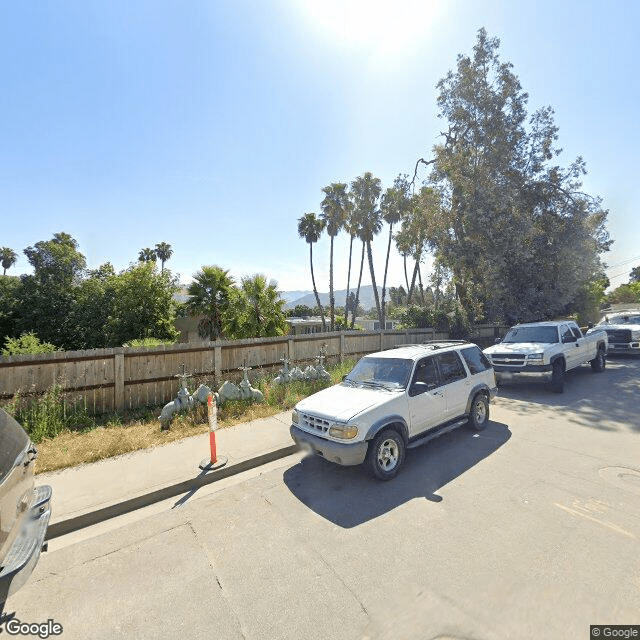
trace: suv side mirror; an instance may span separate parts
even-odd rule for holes
[[[501,343],[502,339],[500,337],[496,337],[494,341],[494,344],[498,344]]]
[[[410,387],[409,391],[409,395],[413,397],[414,396],[419,395],[428,391],[430,386],[423,382],[414,382]]]

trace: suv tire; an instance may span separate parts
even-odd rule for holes
[[[478,393],[473,399],[469,416],[469,426],[473,429],[477,431],[483,430],[486,426],[489,419],[489,403],[485,393]]]
[[[565,375],[564,362],[561,360],[556,360],[553,364],[552,369],[551,390],[556,393],[563,393],[564,389],[564,381]]]
[[[596,357],[592,360],[590,362],[591,367],[594,372],[601,372],[605,370],[606,364],[606,360],[604,352],[602,349],[599,349]]]
[[[398,432],[393,429],[387,428],[378,433],[369,444],[366,459],[366,463],[374,477],[380,480],[389,480],[395,477],[403,463],[405,458],[406,449],[404,439]]]

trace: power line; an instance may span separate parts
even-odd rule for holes
[[[614,264],[615,265],[610,265],[605,269],[608,270],[612,269],[623,265],[626,264],[640,260],[640,256],[635,256],[637,257],[630,258],[622,262]]]

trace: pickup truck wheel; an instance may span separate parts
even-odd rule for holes
[[[553,363],[552,371],[551,386],[552,391],[556,393],[563,393],[564,389],[564,374],[565,374],[563,361],[559,360]]]
[[[606,359],[603,350],[599,348],[597,355],[594,359],[590,361],[591,367],[594,372],[601,372],[605,370],[606,364]]]
[[[485,393],[478,393],[474,398],[472,402],[469,418],[469,426],[473,429],[477,431],[484,429],[489,419],[489,404]]]
[[[385,429],[378,434],[369,444],[366,461],[371,472],[377,479],[384,480],[389,480],[396,476],[404,461],[405,455],[405,444],[403,438],[398,432],[392,429]]]

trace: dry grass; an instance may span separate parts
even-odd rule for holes
[[[65,431],[53,438],[47,438],[37,445],[38,453],[36,473],[42,473],[93,462],[127,453],[160,445],[208,432],[206,409],[200,407],[193,416],[178,416],[173,422],[169,430],[162,431],[158,421],[143,422],[138,420],[126,425],[109,425],[84,432]],[[271,416],[279,412],[278,409],[265,404],[253,404],[235,415],[226,415],[223,410],[219,410],[218,428],[226,428],[240,423]]]

